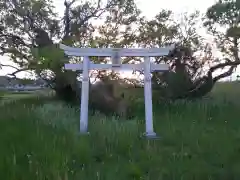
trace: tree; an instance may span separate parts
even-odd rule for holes
[[[87,2],[73,6],[77,0],[64,1],[65,9],[64,17],[60,18],[53,11],[52,0],[38,0],[40,1],[25,0],[21,1],[13,0],[8,1],[4,0],[0,0],[1,23],[0,32],[0,51],[1,55],[7,55],[19,68],[13,73],[8,75],[13,76],[22,71],[32,70],[40,77],[48,82],[56,91],[61,97],[64,93],[64,87],[71,87],[73,92],[67,94],[71,94],[79,95],[79,84],[75,81],[80,72],[63,71],[63,65],[68,61],[82,61],[78,58],[67,58],[64,54],[58,47],[58,42],[73,46],[82,47],[88,46],[93,47],[106,45],[110,41],[104,41],[107,39],[95,38],[94,33],[96,28],[92,20],[100,18],[104,15],[106,16],[105,24],[107,24],[106,28],[99,28],[99,33],[111,37],[118,36],[116,28],[125,24],[129,24],[135,20],[139,12],[133,0],[109,0],[106,2],[99,0],[94,3]],[[92,61],[97,58],[91,57]],[[99,59],[103,62],[106,59]],[[1,66],[8,66],[2,63]],[[111,22],[115,24],[113,28]]]
[[[214,36],[217,47],[221,52],[223,58],[217,58],[212,55],[212,46],[204,42],[204,39],[200,37],[196,30],[198,25],[195,23],[200,21],[198,12],[188,15],[183,13],[181,22],[173,23],[173,19],[171,19],[171,11],[163,11],[153,20],[143,23],[141,35],[139,40],[143,43],[148,42],[147,46],[162,46],[173,42],[177,45],[173,52],[167,57],[157,58],[156,63],[165,62],[171,65],[171,71],[164,73],[153,73],[154,86],[161,93],[161,97],[166,97],[171,99],[188,98],[198,98],[203,96],[210,92],[217,81],[232,74],[240,62],[238,54],[239,48],[239,21],[240,19],[239,2],[235,1],[220,1],[208,8],[204,21],[203,26],[207,28],[210,33]],[[218,70],[223,70],[219,74],[215,75]],[[219,28],[220,26],[224,26],[224,28]]]
[[[149,21],[142,19],[141,24],[139,35],[137,41],[140,46],[147,47],[161,47],[175,43],[176,47],[168,56],[163,57],[159,57],[155,59],[155,63],[166,63],[170,64],[170,71],[165,73],[153,72],[153,88],[159,91],[161,98],[174,99],[192,97],[193,93],[193,89],[195,92],[199,86],[205,79],[202,74],[203,68],[205,63],[204,59],[196,54],[200,51],[206,50],[206,46],[204,42],[202,37],[197,33],[198,24],[200,17],[200,12],[188,13],[183,13],[178,20],[173,19],[173,12],[165,10],[163,10],[153,19]]]
[[[206,14],[207,18],[205,22],[205,26],[211,34],[215,37],[214,39],[218,49],[222,53],[223,58],[219,59],[214,59],[214,65],[210,68],[209,72],[212,73],[218,69],[227,68],[225,72],[213,78],[214,83],[220,79],[231,75],[239,64],[240,64],[239,55],[238,56],[239,50],[240,26],[240,2],[232,0],[224,1],[219,0],[218,2],[209,8]]]
[[[25,0],[20,2],[15,0],[10,1],[2,0],[0,2],[0,10],[1,14],[0,19],[1,24],[0,31],[0,51],[1,55],[8,56],[13,62],[19,66],[19,69],[10,75],[15,76],[18,72],[30,69],[32,69],[31,65],[34,65],[35,61],[31,53],[32,48],[36,47],[37,39],[34,34],[41,29],[46,29],[46,33],[40,35],[46,36],[47,32],[53,37],[57,37],[59,28],[58,27],[59,22],[56,17],[56,13],[53,13],[52,8],[51,1],[29,1]],[[46,40],[41,43],[48,43]],[[44,39],[48,40],[45,36]],[[5,66],[2,63],[1,66]]]
[[[216,82],[223,78],[230,76],[236,68],[240,63],[239,58],[239,47],[240,29],[239,25],[240,19],[240,6],[239,1],[228,0],[224,1],[220,0],[215,4],[207,9],[205,17],[203,26],[207,28],[208,32],[214,37],[214,41],[217,45],[217,49],[221,52],[222,57],[217,58],[212,55],[212,47],[208,45],[204,48],[205,55],[203,61],[199,61],[199,58],[195,58],[191,53],[189,57],[192,59],[196,59],[192,62],[198,62],[196,67],[194,64],[194,72],[199,72],[193,76],[195,76],[195,80],[187,91],[180,96],[180,98],[186,98],[201,97],[205,95],[211,91]],[[192,48],[184,48],[184,54],[190,50],[192,51]],[[203,71],[199,71],[199,69],[203,70],[204,67],[206,69],[204,75],[200,76]],[[178,54],[179,50],[178,48],[178,52],[173,53],[173,55]],[[220,71],[219,74],[215,75],[217,71]]]

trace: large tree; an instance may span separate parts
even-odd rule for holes
[[[212,73],[218,69],[226,68],[226,71],[217,76],[213,78],[214,83],[215,82],[222,78],[226,77],[232,74],[236,68],[240,64],[239,55],[239,49],[240,27],[240,2],[233,0],[226,0],[224,1],[220,0],[208,9],[206,15],[205,27],[207,27],[209,33],[210,33],[214,36],[214,40],[216,44],[218,49],[221,53],[223,58],[215,59],[213,63],[214,65],[210,68],[209,73]]]
[[[144,22],[141,31],[139,40],[143,45],[146,41],[148,46],[162,46],[170,43],[174,43],[177,45],[173,52],[167,57],[159,58],[155,59],[157,63],[166,62],[171,65],[171,71],[164,73],[153,73],[154,87],[160,91],[161,93],[160,97],[166,97],[171,99],[188,98],[199,98],[209,93],[212,89],[217,81],[231,75],[240,63],[239,58],[239,35],[240,29],[239,25],[240,19],[240,7],[238,1],[218,1],[217,3],[207,9],[207,11],[203,21],[201,20],[198,12],[190,14],[182,14],[180,21],[177,22],[171,18],[172,13],[169,11],[163,11],[152,20]],[[203,27],[206,27],[208,31],[214,38],[213,44],[206,43],[197,31],[200,22],[202,22]],[[215,43],[217,50],[221,52],[222,57],[214,57],[212,48]]]
[[[113,39],[119,39],[119,33],[124,34],[116,29],[121,28],[136,21],[139,12],[133,0],[110,0],[106,1],[98,0],[94,3],[87,2],[76,5],[77,0],[66,0],[63,2],[65,7],[65,12],[63,17],[59,17],[53,10],[53,2],[50,0],[37,0],[39,1],[27,0],[20,1],[16,0],[0,0],[0,19],[1,23],[0,32],[0,51],[1,55],[8,56],[10,60],[14,62],[18,66],[16,71],[8,75],[13,76],[22,71],[33,70],[39,76],[49,82],[59,94],[65,94],[60,89],[67,84],[71,84],[76,91],[78,85],[76,82],[76,78],[79,72],[67,72],[62,69],[64,62],[71,60],[82,60],[78,58],[71,58],[65,57],[62,51],[60,51],[57,45],[60,42],[68,45],[80,47],[96,47],[109,46],[111,40],[113,45],[117,45]],[[94,25],[94,20],[103,18],[105,15],[105,26],[99,27]],[[97,33],[101,33],[102,37],[96,37],[92,34]],[[94,58],[91,60],[95,60],[105,61],[105,59],[98,59]],[[129,29],[125,28],[125,32],[130,33]],[[1,66],[9,66],[7,65],[1,64]],[[109,37],[108,42],[106,37]]]
[[[203,51],[207,48],[203,38],[199,35],[197,31],[199,24],[198,24],[200,17],[200,12],[186,13],[180,14],[180,19],[173,18],[173,12],[165,10],[163,10],[152,19],[150,20],[142,19],[138,37],[136,41],[140,47],[159,47],[166,46],[175,43],[176,47],[168,56],[155,58],[155,63],[166,63],[170,65],[170,71],[165,73],[157,72],[153,72],[153,88],[159,91],[162,94],[158,97],[174,99],[179,98],[184,98],[192,96],[192,92],[198,91],[202,93],[204,92],[198,88],[201,82],[205,80],[203,74],[203,69],[205,62],[203,57],[198,55],[198,53]],[[205,87],[207,83],[202,83],[205,85],[200,87]]]

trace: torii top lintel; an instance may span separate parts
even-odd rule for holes
[[[125,57],[155,57],[168,55],[170,51],[174,49],[175,47],[175,45],[159,48],[146,48],[140,49],[134,48],[136,49],[124,48],[78,48],[67,46],[63,44],[60,44],[60,49],[64,50],[65,54],[69,56],[78,56],[82,57],[87,56],[109,57],[113,56],[113,54],[118,53],[118,56]]]

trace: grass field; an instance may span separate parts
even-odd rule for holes
[[[159,140],[146,140],[140,136],[144,131],[144,103],[136,106],[136,118],[130,121],[124,120],[120,121],[100,114],[90,117],[89,131],[92,133],[88,136],[79,136],[78,132],[79,120],[79,110],[68,107],[62,103],[54,101],[46,97],[34,96],[2,94],[2,101],[13,100],[3,104],[0,108],[0,180],[134,180],[235,180],[240,180],[240,104],[239,100],[240,92],[240,83],[219,83],[210,95],[211,98],[195,102],[178,102],[171,104],[154,105],[154,124],[156,132],[163,138]]]

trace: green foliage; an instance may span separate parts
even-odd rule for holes
[[[216,2],[213,6],[209,7],[206,13],[206,19],[204,23],[205,27],[207,27],[210,33],[211,32],[216,37],[216,41],[218,46],[222,52],[226,55],[234,56],[231,49],[237,45],[233,43],[233,42],[231,38],[235,38],[239,39],[240,38],[239,33],[239,16],[240,6],[239,1],[235,1],[232,0],[228,1],[220,1]],[[223,30],[219,30],[220,26],[226,28]]]
[[[187,92],[191,89],[193,85],[191,81],[189,81],[188,76],[187,77],[184,73],[180,73],[171,72],[167,73],[166,74],[166,78],[163,79],[163,81],[167,83],[167,87],[165,87],[163,86],[160,90],[160,96],[167,99],[176,99],[180,97],[185,96]],[[179,88],[180,87],[182,88]]]
[[[239,18],[240,4],[238,0],[230,0],[226,1],[218,0],[213,6],[209,7],[207,12],[206,14],[208,19],[212,21],[208,23],[217,23],[224,26],[233,26],[237,24],[239,24]]]
[[[57,35],[59,31],[58,23],[59,22],[56,15],[53,11],[53,8],[51,0],[47,0],[33,1],[29,0],[19,1],[10,0],[12,1],[0,0],[0,13],[2,14],[0,22],[1,22],[1,29],[0,33],[1,35],[0,42],[2,45],[0,52],[3,54],[10,52],[11,58],[13,61],[19,65],[25,66],[29,60],[32,60],[30,52],[30,47],[32,47],[34,40],[34,28],[40,27],[46,30],[53,37]]]
[[[66,62],[64,62],[64,51],[60,49],[55,45],[49,45],[51,46],[47,46],[40,48],[36,48],[32,49],[32,53],[37,62],[36,72],[47,69],[52,70],[53,72],[57,72],[62,70],[61,69]]]
[[[62,82],[58,83],[58,84],[54,89],[56,92],[56,98],[59,100],[61,100],[69,104],[70,105],[79,105],[80,103],[80,90],[81,90],[79,87],[77,91],[76,87],[74,90],[72,86],[68,84],[65,84],[63,83],[67,81],[64,79],[63,78]]]
[[[37,49],[38,54],[38,58],[44,58],[44,60],[49,61],[55,61],[60,60],[64,58],[64,51],[60,49],[55,45],[51,45],[51,46],[42,47],[42,48],[35,49],[35,52]]]
[[[24,78],[23,79],[19,79],[17,80],[21,83],[19,84],[26,85],[33,84],[34,82],[35,81],[30,79]]]
[[[207,27],[209,33],[215,37],[214,40],[219,51],[221,51],[221,55],[225,58],[218,59],[214,59],[215,62],[220,64],[220,66],[216,65],[216,66],[211,68],[215,70],[226,67],[228,66],[227,70],[221,72],[223,73],[213,79],[213,81],[217,81],[224,77],[231,75],[240,63],[239,58],[239,43],[238,41],[240,37],[239,34],[239,9],[240,11],[239,1],[230,0],[228,1],[222,1],[218,0],[213,6],[209,7],[206,13],[206,17],[205,21],[204,26]]]
[[[239,40],[240,36],[240,27],[232,27],[228,29],[226,33],[227,38],[228,37],[233,37],[231,38],[237,37]]]

